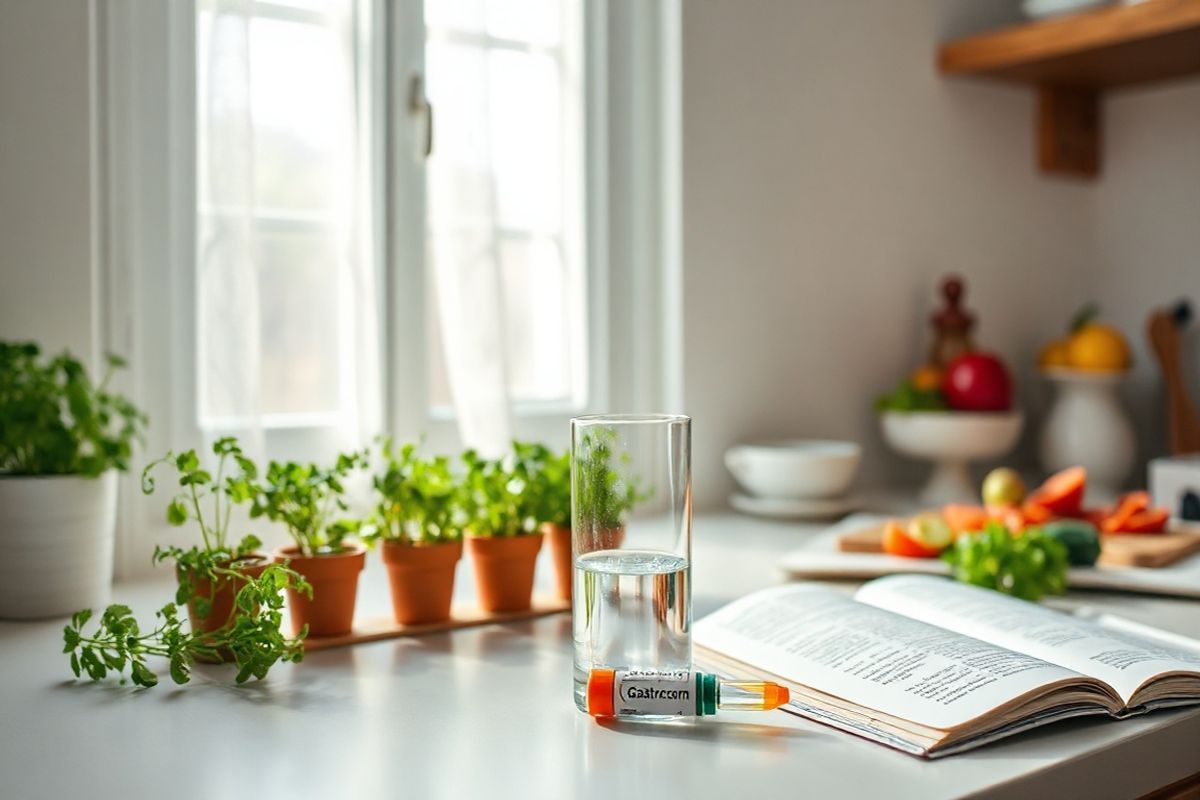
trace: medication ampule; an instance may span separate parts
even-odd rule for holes
[[[789,702],[789,689],[769,681],[724,680],[713,674],[690,670],[659,671],[598,669],[591,670],[587,688],[588,713],[593,716],[681,717],[712,715],[718,710],[772,710]]]

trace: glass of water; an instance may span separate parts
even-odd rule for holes
[[[574,694],[576,705],[585,712],[588,674],[594,668],[671,670],[691,668],[691,419],[680,415],[594,415],[572,419],[571,475],[572,483]]]

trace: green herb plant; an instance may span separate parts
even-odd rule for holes
[[[348,511],[343,481],[358,467],[365,464],[365,453],[339,454],[334,466],[322,468],[315,464],[271,461],[262,480],[253,484],[250,518],[266,517],[272,521],[283,523],[302,555],[308,557],[339,552],[346,537],[358,531],[360,527],[359,520],[335,516]]]
[[[168,524],[179,527],[193,520],[200,531],[203,544],[186,549],[175,547],[156,547],[154,555],[155,564],[172,558],[187,579],[181,580],[175,603],[182,605],[193,598],[197,581],[208,578],[215,589],[219,568],[224,571],[248,562],[253,552],[262,546],[261,539],[248,534],[235,545],[230,543],[228,535],[233,506],[251,501],[256,493],[257,466],[245,455],[234,437],[223,437],[214,442],[212,450],[217,459],[215,476],[203,468],[194,449],[177,455],[171,452],[146,467],[142,475],[142,489],[145,494],[152,494],[156,487],[153,472],[162,464],[177,471],[179,491],[168,503],[166,513]],[[207,617],[211,598],[196,597],[193,606],[199,616]]]
[[[382,437],[380,442],[384,468],[372,478],[377,500],[370,533],[363,537],[370,543],[381,540],[405,543],[429,544],[459,540],[465,523],[464,488],[454,475],[448,458],[440,456],[426,458],[421,456],[416,445],[410,443],[396,448],[391,437]]]
[[[513,441],[515,470],[528,477],[528,487],[530,512],[538,523],[546,523],[567,528],[571,527],[571,494],[570,451],[555,453],[542,444]]]
[[[221,660],[230,654],[237,668],[235,680],[240,684],[251,678],[262,679],[278,661],[299,662],[303,656],[302,640],[305,633],[290,639],[281,632],[283,590],[289,588],[304,591],[311,597],[311,587],[295,573],[279,565],[269,565],[258,578],[247,577],[235,596],[235,607],[238,611],[231,623],[214,632],[184,631],[177,604],[170,602],[157,612],[157,624],[150,632],[142,633],[130,608],[119,604],[110,605],[100,617],[97,629],[89,633],[84,628],[93,615],[90,609],[78,610],[63,631],[64,653],[69,653],[72,672],[78,678],[85,672],[93,680],[103,680],[110,671],[121,675],[121,683],[125,682],[124,672],[128,667],[130,680],[137,686],[152,687],[158,683],[158,676],[145,661],[150,655],[168,660],[170,677],[177,684],[188,683],[195,659]]]
[[[126,365],[120,357],[107,355],[107,368],[100,384],[93,384],[81,362],[66,353],[41,361],[39,347],[31,342],[0,342],[0,420],[0,475],[80,475],[95,478],[110,469],[127,470],[134,442],[140,440],[147,424],[147,417],[124,397],[107,389],[114,371]]]
[[[1068,552],[1064,544],[1036,526],[1028,528],[1019,536],[1014,536],[1000,523],[991,520],[981,532],[962,535],[941,556],[951,565],[953,576],[959,581],[995,590],[1034,602],[1047,594],[1065,593],[1068,564]]]
[[[613,465],[615,459],[619,465],[627,465],[629,461],[628,453],[616,455],[614,448],[616,433],[610,430],[598,429],[584,435],[574,456],[572,479],[580,519],[587,521],[591,528],[596,530],[624,528],[627,514],[637,505],[651,498],[652,491],[642,491],[637,476],[625,475]]]
[[[875,402],[875,409],[879,412],[888,411],[911,412],[944,410],[948,407],[941,391],[935,388],[926,390],[918,389],[908,378],[900,381],[892,391],[877,398]]]
[[[481,458],[475,450],[468,450],[461,455],[465,473],[463,477],[464,494],[465,526],[474,536],[509,537],[533,533],[538,525],[533,487],[535,464],[512,457],[494,460]]]

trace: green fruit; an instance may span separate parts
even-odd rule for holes
[[[1010,468],[998,468],[991,471],[985,478],[982,485],[982,498],[984,504],[990,506],[1019,505],[1024,499],[1026,495],[1026,487],[1021,477],[1016,471]]]
[[[1046,535],[1058,540],[1066,547],[1070,563],[1074,566],[1091,566],[1095,564],[1101,552],[1101,547],[1097,530],[1092,524],[1081,520],[1062,520],[1048,523],[1041,527]]]

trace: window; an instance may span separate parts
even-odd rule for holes
[[[577,411],[586,404],[588,393],[586,271],[584,224],[584,38],[581,0],[492,0],[482,5],[425,0],[426,66],[429,93],[437,120],[428,177],[429,265],[438,270],[440,242],[465,234],[482,223],[495,230],[490,242],[500,267],[501,323],[508,393],[517,411]],[[450,406],[450,394],[434,305],[429,341],[431,403],[440,409]],[[465,192],[483,193],[475,205],[460,202]]]
[[[423,435],[433,451],[455,451],[467,416],[451,409],[437,282],[439,243],[471,241],[455,234],[481,225],[501,267],[489,269],[500,288],[483,298],[499,310],[494,344],[507,356],[503,390],[514,411],[512,434],[562,445],[576,411],[677,410],[680,300],[677,247],[678,135],[677,0],[332,0],[196,0],[192,3],[108,3],[98,6],[101,72],[104,347],[128,356],[133,368],[120,379],[153,419],[143,457],[202,445],[206,434],[258,432],[266,457],[316,459],[384,430],[407,440]],[[171,541],[158,503],[139,496],[134,476],[126,476],[117,563],[123,576],[144,571],[146,543]],[[424,115],[411,109],[413,78],[434,107],[432,156],[424,158]],[[467,193],[474,173],[488,191]]]
[[[447,261],[468,258],[463,242],[488,250],[486,267],[495,272],[496,331],[476,332],[500,343],[506,395],[516,414],[564,416],[586,407],[592,387],[589,359],[589,303],[585,213],[585,42],[582,0],[407,1],[391,9],[393,16],[423,15],[422,80],[413,84],[436,108],[431,156],[419,170],[392,170],[369,138],[370,105],[376,98],[396,97],[370,80],[403,82],[409,75],[364,69],[373,54],[360,37],[364,21],[383,19],[369,0],[252,0],[245,13],[218,0],[200,0],[196,22],[197,252],[195,354],[199,429],[220,432],[262,428],[277,442],[285,431],[365,429],[359,414],[364,393],[382,394],[381,359],[363,357],[358,346],[368,337],[382,350],[419,350],[407,361],[423,365],[422,399],[419,419],[399,420],[418,431],[452,415],[450,375],[437,295]],[[378,180],[423,183],[424,214],[402,229],[424,231],[422,249],[373,247],[371,220],[396,187],[372,194],[369,183]],[[386,284],[425,294],[422,335],[402,326],[363,325],[364,305],[381,308]],[[407,42],[380,23],[366,38],[402,64]],[[389,264],[376,263],[385,250],[393,254]]]

